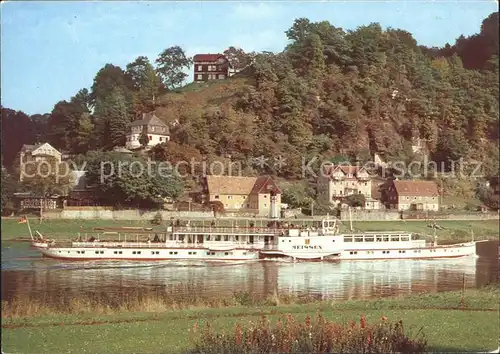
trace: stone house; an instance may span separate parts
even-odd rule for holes
[[[281,212],[281,192],[274,181],[270,176],[249,177],[225,176],[213,176],[209,175],[204,178],[203,187],[203,198],[204,202],[220,202],[224,205],[224,209],[228,211],[239,211],[263,216],[278,217]]]
[[[440,207],[439,204],[439,191],[438,186],[434,181],[414,180],[393,180],[388,183],[384,191],[383,196],[384,203],[388,209],[407,210],[419,210],[438,211]]]

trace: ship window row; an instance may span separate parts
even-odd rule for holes
[[[132,254],[141,254],[141,251],[133,251]]]
[[[398,250],[398,253],[403,254],[405,254],[407,250]],[[421,250],[414,249],[413,252],[414,253],[420,253],[423,251]],[[391,252],[387,250],[383,250],[382,253],[383,254],[388,254]],[[358,254],[358,251],[350,251],[350,253],[351,255],[356,254]],[[372,251],[366,251],[366,254],[373,254],[376,252]],[[432,252],[436,252],[436,250],[435,249],[431,249],[428,251]],[[442,251],[446,252],[446,248]],[[451,251],[453,251],[452,249]]]
[[[369,235],[371,236],[344,236],[344,242],[387,242],[392,241],[390,242],[398,241],[396,242],[402,241],[402,242],[410,240],[409,236],[404,236],[396,235],[392,236],[388,235],[373,235],[375,236]]]
[[[170,235],[166,238],[170,241],[177,241],[184,242],[187,236],[188,243],[197,241],[202,242],[199,237],[203,237],[203,241],[238,241],[236,242],[242,241],[242,242],[246,241],[250,242],[255,241],[265,241],[265,236],[257,236],[250,235],[245,239],[244,237],[240,238],[240,235],[232,235],[228,234],[222,235],[202,235],[193,233],[188,236],[184,235]]]

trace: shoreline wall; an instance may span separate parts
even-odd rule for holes
[[[152,220],[159,213],[163,220],[176,219],[212,219],[216,218],[241,219],[269,219],[266,217],[260,217],[253,214],[245,213],[232,213],[228,212],[214,216],[214,213],[210,211],[173,211],[161,210],[157,211],[133,209],[123,210],[115,210],[109,207],[72,207],[63,209],[44,211],[43,216],[46,219],[68,219],[91,220]],[[499,213],[489,212],[491,213],[468,213],[446,214],[435,214],[403,213],[403,219],[408,221],[415,220],[492,220],[499,219]],[[351,213],[352,221],[392,221],[401,220],[401,213],[392,211],[355,211]],[[320,220],[325,218],[325,215],[310,216],[297,215],[286,218],[290,220]],[[343,221],[349,221],[349,213],[343,211],[340,219]],[[330,215],[331,219],[335,216]]]

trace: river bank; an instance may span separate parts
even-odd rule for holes
[[[370,322],[376,322],[383,316],[395,321],[402,319],[407,329],[415,334],[421,327],[425,333],[430,351],[490,351],[498,347],[499,312],[498,298],[500,289],[497,283],[480,289],[416,295],[385,299],[345,301],[307,301],[294,299],[284,304],[278,295],[263,302],[248,303],[244,306],[235,299],[226,299],[228,303],[220,302],[217,308],[181,306],[166,308],[150,307],[128,311],[123,308],[105,311],[90,307],[71,314],[60,312],[27,317],[5,316],[2,310],[2,340],[4,352],[43,353],[93,352],[122,353],[142,352],[155,353],[174,353],[189,349],[192,344],[188,338],[190,329],[198,322],[211,321],[218,329],[229,329],[238,322],[244,325],[251,321],[256,322],[262,314],[275,322],[280,315],[289,313],[299,320],[320,313],[327,319],[338,322],[357,321],[362,314]]]
[[[57,239],[69,239],[76,238],[79,232],[83,234],[90,234],[94,228],[115,227],[125,226],[130,227],[147,227],[159,232],[164,231],[167,224],[155,225],[148,221],[124,221],[102,220],[45,220],[41,223],[36,219],[31,219],[32,229],[38,230],[48,238]],[[443,220],[435,222],[442,228],[437,230],[438,242],[445,243],[471,241],[471,231],[473,231],[475,240],[497,240],[500,231],[498,220],[486,220],[462,221]],[[404,231],[422,234],[432,234],[433,230],[429,227],[430,221],[420,220],[422,221],[353,221],[353,228],[360,231]],[[1,228],[1,241],[16,239],[29,240],[29,233],[26,224],[19,224],[17,219],[2,219]],[[222,220],[217,220],[217,224],[223,226],[248,226],[248,220]],[[210,221],[190,220],[192,226],[202,225],[210,226]],[[298,224],[310,224],[312,220],[290,220],[290,222]],[[341,232],[348,232],[350,228],[349,223],[343,222],[341,226]],[[265,221],[255,220],[255,226],[265,226]]]

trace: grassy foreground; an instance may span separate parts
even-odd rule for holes
[[[218,330],[229,330],[237,323],[247,326],[251,322],[256,323],[263,314],[274,323],[281,315],[289,313],[300,321],[319,312],[327,319],[340,323],[357,320],[364,315],[369,322],[377,322],[383,315],[392,321],[403,320],[406,329],[415,334],[421,327],[428,342],[429,351],[490,351],[498,347],[499,335],[499,285],[477,290],[467,290],[463,293],[455,292],[415,295],[390,299],[339,302],[323,301],[304,304],[280,304],[279,299],[272,305],[267,303],[217,308],[179,308],[175,309],[151,307],[140,312],[129,312],[118,309],[105,312],[89,309],[80,313],[68,314],[56,313],[30,317],[5,317],[2,313],[2,346],[4,352],[31,353],[138,353],[180,353],[192,347],[191,330],[195,324],[210,321]]]
[[[133,226],[152,227],[156,230],[166,230],[160,226],[154,226],[148,221],[83,220],[47,220],[40,223],[35,219],[31,219],[32,229],[36,229],[48,237],[56,239],[68,239],[75,238],[78,232],[98,227],[108,227]],[[497,240],[499,233],[499,220],[476,220],[472,221],[444,220],[436,223],[444,229],[436,231],[440,242],[447,242],[454,241],[459,242],[471,240],[470,232],[472,228],[476,240],[484,239]],[[353,221],[353,228],[362,231],[406,231],[424,234],[432,234],[432,229],[428,227],[429,222],[423,220],[419,221]],[[29,234],[26,224],[18,224],[18,219],[2,219],[1,226],[1,240],[29,239]],[[217,223],[230,225],[234,223],[243,226],[248,224],[248,220],[221,220]],[[347,232],[349,226],[347,221],[341,225],[341,231]],[[191,221],[192,225],[201,224],[203,221]],[[292,223],[301,223],[302,221],[291,220]],[[209,225],[210,221],[204,221],[205,225]],[[256,221],[256,226],[260,225],[261,221]]]

